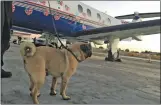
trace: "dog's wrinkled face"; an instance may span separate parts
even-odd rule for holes
[[[82,44],[81,43],[80,48],[84,54],[85,59],[92,56],[92,48],[91,44]]]
[[[69,45],[69,49],[71,49],[77,57],[79,60],[83,61],[89,57],[93,56],[92,55],[92,48],[91,44],[86,43],[82,42],[78,42],[74,44],[73,43],[70,47]]]

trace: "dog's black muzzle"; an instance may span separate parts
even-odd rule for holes
[[[91,57],[92,55],[92,51],[90,51],[87,53],[87,57]]]
[[[92,55],[92,48],[91,44],[84,44],[80,46],[81,50],[87,55],[86,58],[93,56]]]

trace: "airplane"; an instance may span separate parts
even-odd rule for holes
[[[29,0],[25,1],[13,1],[12,9],[13,15],[13,25],[12,29],[15,30],[27,32],[37,34],[41,34],[45,32],[48,32],[53,34],[54,35],[56,33],[54,29],[52,18],[53,18],[55,23],[55,27],[60,37],[68,39],[82,40],[86,40],[98,44],[104,44],[105,40],[108,44],[109,42],[109,47],[108,56],[104,58],[107,61],[120,61],[119,52],[117,47],[119,42],[120,41],[127,38],[131,37],[137,40],[141,40],[137,36],[144,35],[148,35],[160,33],[160,19],[153,20],[147,21],[140,21],[140,17],[139,16],[144,16],[144,18],[149,17],[147,18],[154,17],[160,17],[160,12],[154,13],[143,13],[143,14],[135,12],[135,16],[130,15],[124,16],[113,17],[105,13],[99,11],[79,1],[65,1],[59,0],[55,1],[37,0]],[[129,22],[122,20],[119,19],[124,18],[131,18],[129,17],[134,18],[133,22]],[[138,21],[134,21],[137,16],[139,17],[136,20]],[[50,15],[50,11],[51,9],[51,13]],[[48,6],[51,5],[50,7]]]

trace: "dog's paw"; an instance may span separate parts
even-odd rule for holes
[[[68,96],[63,96],[63,100],[69,100],[72,99]]]
[[[41,95],[40,92],[37,96],[38,97],[42,96]],[[32,97],[32,93],[30,93],[31,98]]]
[[[51,91],[50,94],[51,96],[55,96],[57,94],[56,91]]]

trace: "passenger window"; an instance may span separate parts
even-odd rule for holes
[[[110,25],[111,23],[111,22],[110,18],[107,18],[107,21]]]
[[[91,13],[90,9],[87,9],[87,13],[88,17],[91,17]]]
[[[68,11],[69,11],[70,8],[66,5],[65,6],[65,10]]]
[[[78,9],[79,13],[82,13],[83,11],[83,9],[81,5],[78,5]]]
[[[97,17],[100,21],[101,19],[101,17],[99,13],[97,13]]]

